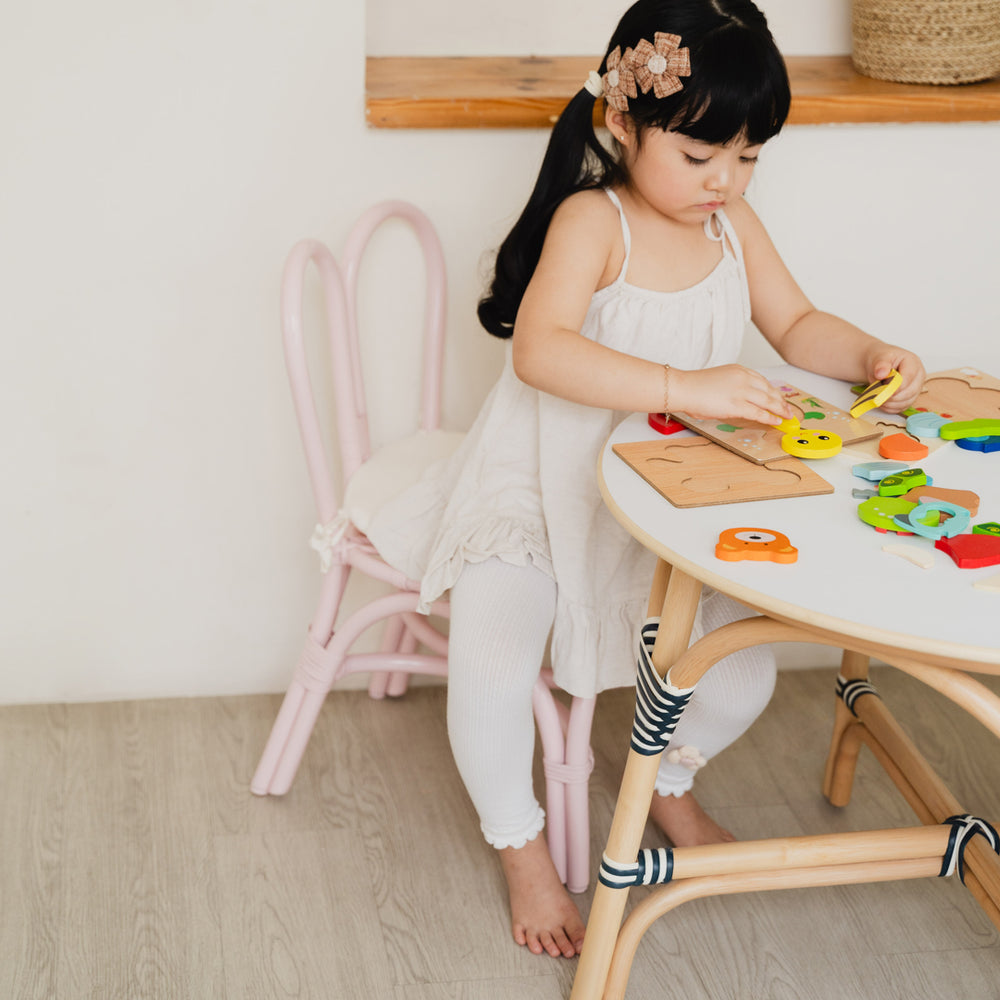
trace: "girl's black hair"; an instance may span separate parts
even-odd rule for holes
[[[778,134],[789,112],[790,93],[786,68],[761,11],[749,0],[640,0],[625,12],[608,45],[608,54],[618,47],[622,53],[644,38],[652,42],[657,30],[681,36],[680,46],[690,49],[691,76],[682,78],[682,90],[658,100],[653,91],[628,99],[628,112],[640,140],[646,128],[673,130],[709,144],[725,144],[740,136],[754,146]],[[593,127],[594,97],[583,88],[571,100],[553,128],[536,184],[522,213],[498,251],[492,284],[477,308],[481,324],[493,335],[509,339],[523,294],[539,260],[546,232],[556,208],[570,195],[581,190],[624,185],[628,179],[623,163],[599,139]],[[598,72],[603,76],[607,68],[607,53]]]

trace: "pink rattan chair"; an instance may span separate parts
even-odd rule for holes
[[[429,463],[451,454],[463,435],[440,430],[440,395],[443,354],[446,283],[442,249],[433,225],[419,209],[405,202],[387,201],[364,212],[350,233],[339,264],[324,243],[305,239],[294,246],[284,268],[281,301],[284,352],[319,521],[310,544],[320,552],[323,578],[319,599],[298,663],[250,787],[256,795],[282,795],[289,789],[326,696],[335,682],[353,673],[370,672],[369,693],[373,698],[404,695],[410,674],[446,676],[447,638],[416,610],[419,585],[387,565],[363,533],[372,512],[393,493],[416,479]],[[359,348],[356,302],[359,265],[370,238],[382,221],[395,217],[409,222],[424,253],[427,277],[423,381],[419,430],[372,453]],[[550,676],[543,673],[534,691],[534,710],[542,744],[549,847],[558,872],[571,891],[583,892],[589,881],[588,780],[593,761],[589,741],[595,700],[575,698],[569,707],[553,696]],[[303,284],[310,262],[316,267],[321,281],[330,344],[343,495],[340,502],[323,441],[306,360],[302,316]],[[337,622],[341,601],[352,571],[386,583],[389,591]],[[384,622],[379,653],[351,653],[352,647],[370,627]],[[449,604],[442,599],[432,609],[433,615],[447,617]]]

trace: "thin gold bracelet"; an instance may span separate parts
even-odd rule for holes
[[[669,404],[669,395],[670,379],[671,365],[664,363],[662,366],[664,371],[663,384],[663,412],[668,415],[670,411]]]

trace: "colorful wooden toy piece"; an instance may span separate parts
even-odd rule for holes
[[[882,545],[882,551],[891,554],[896,555],[924,569],[928,569],[932,567],[935,561],[934,554],[927,549],[911,545],[897,543]]]
[[[928,456],[929,450],[926,445],[904,433],[898,433],[885,436],[879,442],[879,454],[886,458],[901,461],[918,461]]]
[[[883,404],[894,394],[901,384],[902,378],[898,371],[892,370],[889,376],[874,382],[862,389],[856,401],[850,408],[849,412],[852,417],[857,418],[870,410]]]
[[[669,435],[685,429],[684,425],[670,418],[664,413],[649,413],[647,420],[649,426],[658,432],[664,435]]]
[[[955,440],[972,437],[979,437],[1000,436],[1000,419],[986,418],[980,418],[971,420],[950,422],[941,426],[939,430],[940,437],[945,440]]]
[[[955,536],[942,538],[935,541],[935,547],[947,553],[960,569],[971,569],[1000,564],[1000,537],[981,534],[960,534]]]
[[[796,457],[806,459],[820,459],[832,457],[841,451],[843,444],[842,438],[833,432],[825,431],[812,431],[800,429],[782,436],[781,443],[782,450]]]
[[[968,510],[971,515],[975,515],[979,510],[980,496],[972,491],[941,488],[936,486],[928,485],[913,489],[904,495],[904,499],[918,503],[926,499],[937,499],[953,503]]]
[[[955,439],[955,444],[959,447],[965,450],[987,453],[991,452],[1000,451],[1000,436],[978,436]]]
[[[970,515],[966,509],[945,501],[932,500],[921,502],[911,511],[903,515],[894,516],[894,522],[905,530],[932,539],[957,536],[967,529],[970,523]],[[948,515],[946,519],[941,519],[940,514]]]
[[[984,522],[973,527],[972,534],[980,534],[996,536],[1000,536],[1000,523],[996,522]]]
[[[874,497],[859,504],[857,511],[860,519],[880,532],[894,532],[900,534],[913,534],[911,529],[902,527],[895,522],[894,518],[898,515],[908,514],[919,505],[899,497]]]
[[[856,464],[852,468],[852,473],[856,476],[872,481],[878,482],[886,476],[907,469],[907,463],[898,461],[887,461],[883,462],[869,462]]]
[[[938,413],[926,411],[913,413],[906,418],[906,430],[909,434],[919,437],[935,438],[940,436],[939,431],[940,427],[949,421]]]
[[[796,434],[800,429],[800,423],[798,419],[793,417],[784,419],[774,426],[779,430],[784,434]]]
[[[880,480],[877,493],[881,496],[902,496],[915,488],[928,485],[930,479],[922,469],[914,468],[892,474]]]
[[[787,536],[779,532],[768,529],[742,527],[724,530],[720,535],[715,551],[716,558],[727,561],[755,560],[760,561],[771,561],[779,563],[792,563],[797,560],[798,551],[790,542]]]
[[[790,454],[782,448],[781,441],[787,432],[784,428],[794,426],[791,422],[785,423],[775,414],[766,424],[747,420],[721,421],[716,418],[697,418],[682,412],[674,412],[671,416],[689,428],[740,456],[758,464],[769,464],[776,460],[784,460]],[[836,406],[780,380],[772,382],[784,398],[801,428],[808,428],[811,432],[834,433],[840,437],[844,447],[852,446],[865,441],[872,441],[872,450],[883,431],[875,424],[864,419],[851,418],[846,407]],[[808,458],[819,457],[813,452]]]
[[[987,591],[1000,593],[1000,573],[977,581],[972,584],[975,588]]]

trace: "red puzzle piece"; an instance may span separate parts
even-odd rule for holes
[[[684,425],[672,419],[669,419],[665,413],[649,413],[647,419],[649,426],[660,433],[666,435],[672,434],[686,429]]]
[[[977,568],[1000,564],[1000,536],[980,534],[963,534],[939,539],[935,542],[935,547],[948,554],[960,568]]]

